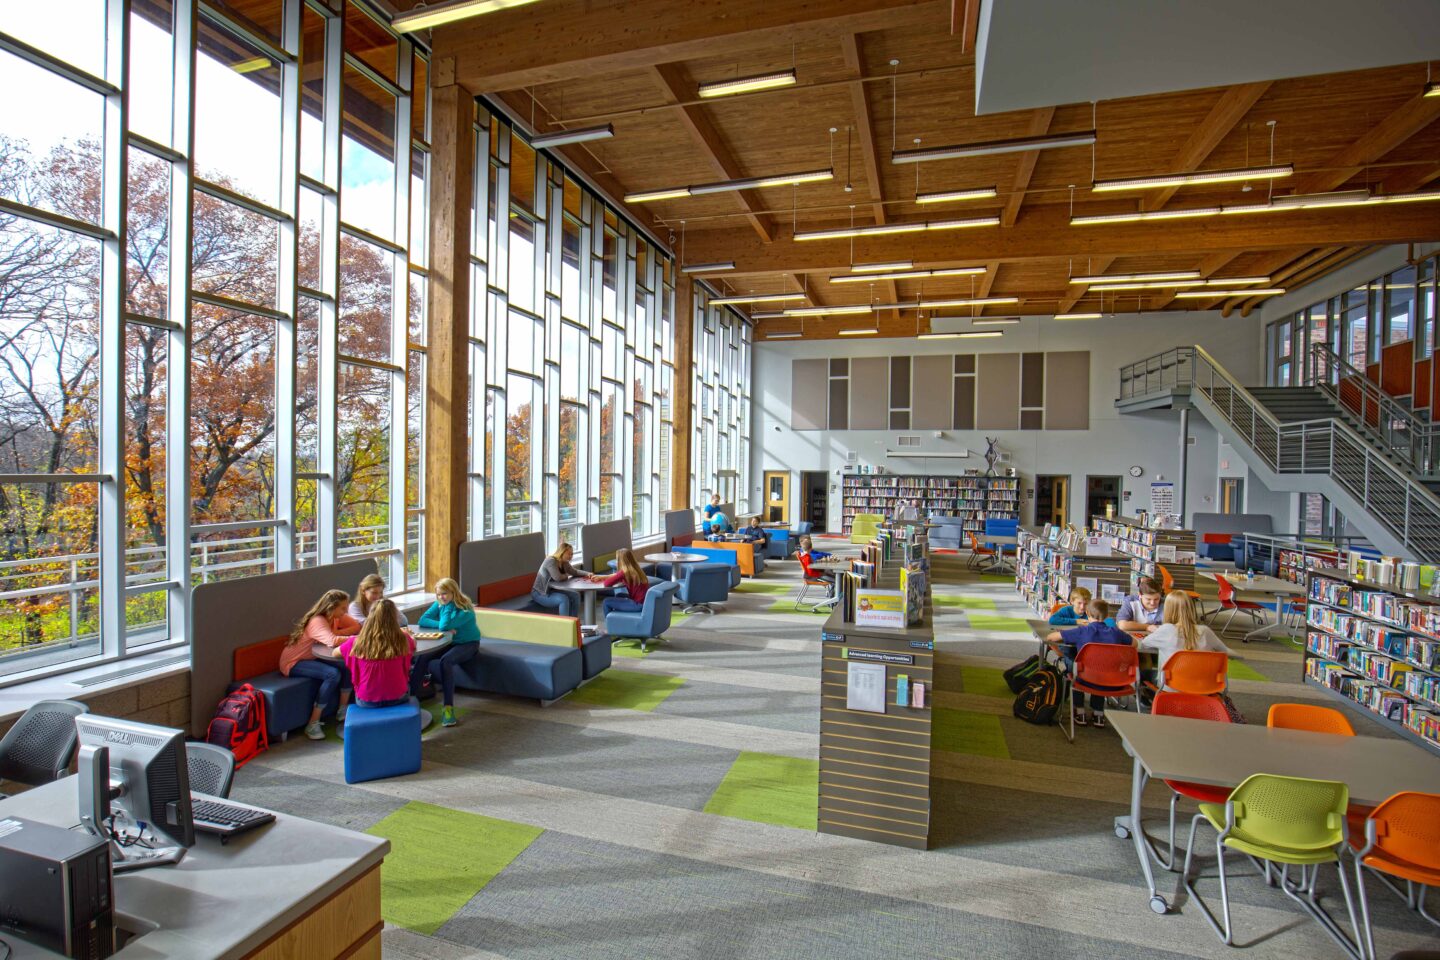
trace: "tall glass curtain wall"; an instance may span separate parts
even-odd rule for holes
[[[1354,368],[1363,371],[1368,364],[1378,363],[1383,346],[1414,339],[1416,360],[1432,356],[1435,348],[1437,262],[1440,256],[1431,256],[1267,325],[1267,384],[1273,386],[1296,386],[1309,384],[1324,373],[1310,355],[1311,345],[1322,344]]]
[[[752,330],[749,324],[726,307],[712,305],[709,291],[696,285],[693,309],[695,381],[691,420],[693,425],[691,499],[694,504],[705,504],[717,493],[723,503],[735,503],[737,512],[745,515],[750,509],[746,482],[750,452],[750,395],[752,352]]]

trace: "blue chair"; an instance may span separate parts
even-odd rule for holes
[[[346,717],[343,752],[344,776],[348,784],[416,773],[421,769],[421,747],[422,715],[418,702],[412,697],[404,704],[386,707],[366,707],[352,704]]]
[[[798,535],[809,534],[813,532],[813,524],[809,521],[801,521],[796,524],[796,534]]]
[[[765,555],[767,559],[788,559],[795,549],[792,543],[791,532],[787,529],[770,529],[769,534],[769,540],[765,549]]]
[[[649,639],[662,639],[662,635],[671,625],[673,598],[680,588],[680,583],[667,581],[653,584],[647,592],[640,611],[630,612],[614,611],[605,616],[605,628],[612,641],[623,639],[639,639],[643,653]]]
[[[685,606],[685,612],[714,612],[711,603],[727,601],[731,583],[730,564],[706,563],[688,564],[683,578],[679,583],[677,597]]]
[[[730,588],[738,587],[742,581],[742,576],[737,552],[733,550],[720,549],[708,546],[693,546],[685,547],[684,552],[707,557],[709,562],[726,565],[730,570]],[[704,564],[683,564],[687,571],[682,571],[678,579],[683,580],[689,568]]]

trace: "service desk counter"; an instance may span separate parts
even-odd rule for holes
[[[390,847],[387,840],[279,813],[275,822],[233,837],[225,846],[217,836],[202,834],[178,864],[152,867],[115,876],[116,924],[129,940],[114,956],[123,960],[164,957],[168,960],[221,960],[298,958],[367,960],[381,957],[380,866]],[[0,801],[0,817],[17,817],[67,827],[78,824],[76,778],[72,777]],[[62,956],[6,934],[14,960]]]
[[[818,830],[823,832],[922,849],[929,847],[931,788],[930,784],[934,654],[933,612],[927,602],[923,619],[901,630],[862,626],[842,620],[842,610],[833,611],[822,629],[822,670],[818,805]],[[923,701],[917,702],[913,695],[915,683],[923,684]],[[900,697],[902,683],[908,695]]]

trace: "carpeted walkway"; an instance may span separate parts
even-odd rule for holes
[[[1177,916],[1151,914],[1131,844],[1114,837],[1111,820],[1128,808],[1130,766],[1113,731],[1082,729],[1073,746],[1056,730],[1014,720],[999,670],[1033,653],[1035,646],[1009,578],[977,577],[963,585],[936,588],[937,683],[935,699],[934,850],[922,853],[815,833],[820,615],[793,609],[799,566],[773,560],[764,574],[743,584],[717,614],[679,618],[658,648],[619,647],[612,670],[550,708],[508,698],[463,696],[460,726],[426,733],[424,770],[416,776],[355,786],[343,784],[339,742],[291,738],[238,772],[235,798],[390,838],[394,848],[383,869],[387,958],[827,958],[1014,958],[1053,955],[1102,958],[1233,957],[1182,899]],[[1232,885],[1238,940],[1265,958],[1340,957],[1342,952],[1276,890],[1247,875]],[[1299,655],[1292,647],[1276,643],[1245,646],[1231,678],[1234,699],[1254,722],[1278,699],[1319,697],[1298,684]],[[1371,896],[1381,954],[1433,942],[1433,929],[1378,889]],[[1164,790],[1152,786],[1153,831],[1163,828]],[[1382,727],[1352,716],[1364,735],[1389,735]]]

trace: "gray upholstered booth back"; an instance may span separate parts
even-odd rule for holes
[[[328,589],[339,589],[352,594],[362,577],[377,572],[373,559],[359,559],[330,565],[203,584],[191,591],[191,735],[203,736],[218,703],[232,679],[235,649],[290,633],[295,621]]]
[[[1198,537],[1208,533],[1248,533],[1270,535],[1273,531],[1273,517],[1263,514],[1242,514],[1196,513],[1192,515],[1192,525]]]
[[[525,574],[535,576],[546,554],[544,533],[535,533],[463,542],[458,551],[458,582],[463,593],[474,601],[479,585],[500,581]]]
[[[632,530],[630,517],[623,519],[586,525],[581,528],[580,541],[580,553],[586,569],[594,570],[593,559],[599,557],[608,557],[620,549],[632,546]]]
[[[664,517],[664,524],[665,546],[667,550],[673,547],[674,537],[695,533],[697,528],[695,511],[691,509],[667,511]]]

